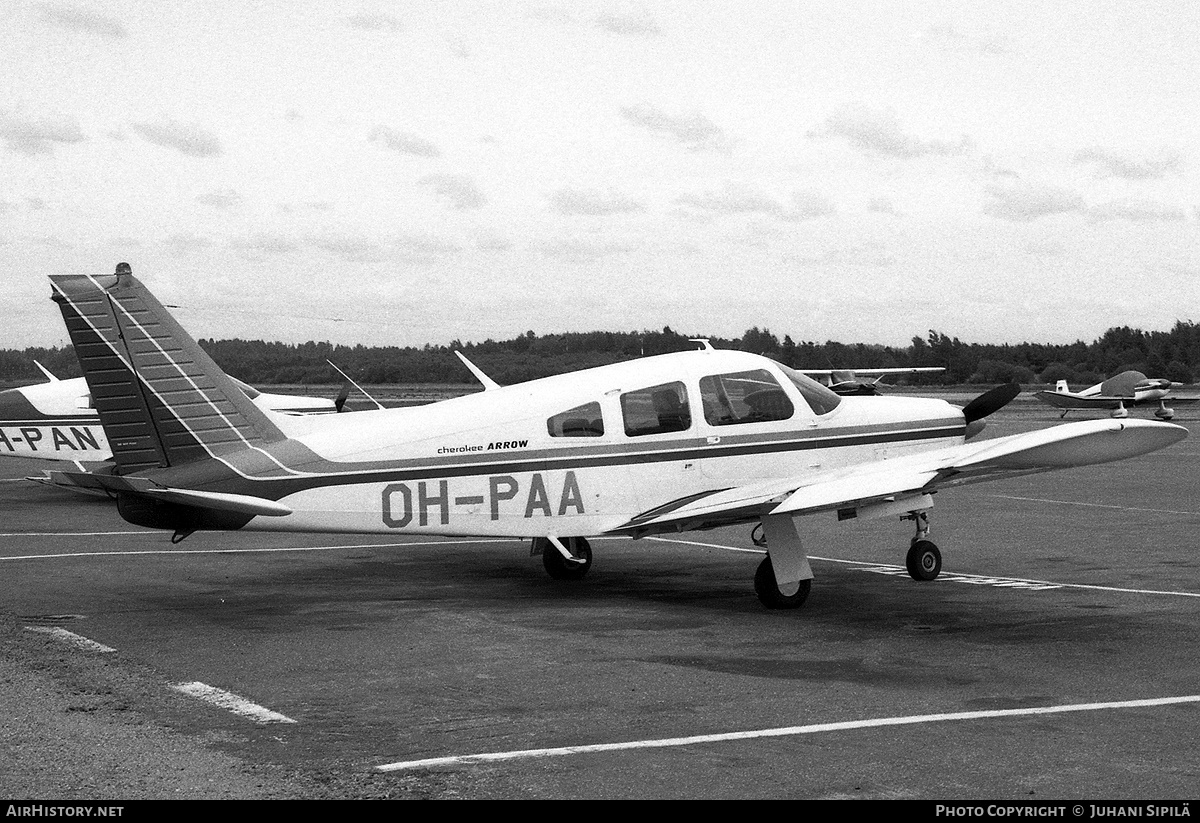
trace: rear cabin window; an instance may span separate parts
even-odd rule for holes
[[[673,382],[623,394],[621,402],[625,433],[630,436],[638,436],[683,431],[691,427],[691,419],[686,390],[681,382]]]
[[[604,426],[599,402],[591,402],[568,410],[550,417],[547,422],[549,434],[553,437],[598,437],[604,435]]]
[[[756,370],[703,377],[699,383],[705,420],[710,424],[716,426],[783,420],[790,418],[794,412],[794,407],[780,385],[767,370]]]

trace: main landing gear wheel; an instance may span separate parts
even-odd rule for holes
[[[773,609],[792,609],[799,608],[805,601],[810,592],[812,579],[799,580],[798,588],[793,594],[785,594],[779,589],[769,554],[760,564],[757,569],[754,580],[754,585],[757,596],[765,607]]]
[[[906,559],[907,570],[912,578],[919,581],[931,581],[937,578],[941,569],[942,561],[939,549],[934,543],[928,540],[915,540],[909,550]]]
[[[543,538],[536,538],[540,545],[544,568],[551,578],[558,580],[577,580],[583,578],[592,565],[592,552],[588,541],[583,538],[560,538],[560,540],[579,561],[566,560],[550,540]]]

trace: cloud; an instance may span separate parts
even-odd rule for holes
[[[446,201],[453,210],[462,211],[481,208],[487,201],[470,177],[458,174],[440,173],[426,176],[418,180],[418,185],[431,186],[439,197]]]
[[[245,237],[233,239],[229,243],[230,247],[246,257],[259,258],[265,255],[287,254],[295,251],[300,247],[296,241],[281,235],[261,233]]]
[[[727,184],[724,190],[718,192],[708,191],[701,194],[685,194],[675,198],[677,204],[707,211],[725,214],[760,213],[780,214],[782,209],[779,203],[771,197],[746,186]]]
[[[475,248],[482,251],[507,251],[514,247],[513,243],[508,239],[499,237],[483,237],[475,240]]]
[[[919,35],[918,41],[937,50],[948,52],[958,52],[972,54],[1002,55],[1010,53],[1014,50],[1006,38],[990,35],[966,35],[951,26],[931,26]]]
[[[346,21],[349,26],[362,30],[395,33],[403,30],[404,26],[398,19],[390,15],[381,13],[358,13],[347,17]]]
[[[797,258],[802,262],[819,265],[851,266],[881,268],[891,266],[896,263],[896,258],[887,253],[881,243],[871,242],[860,246],[832,249],[828,250],[818,257],[810,258]]]
[[[1082,150],[1075,155],[1074,162],[1078,164],[1097,164],[1101,176],[1116,177],[1129,180],[1158,179],[1182,170],[1181,158],[1174,154],[1163,152],[1153,158],[1125,156],[1097,147]]]
[[[1026,246],[1026,252],[1034,256],[1043,257],[1055,257],[1063,255],[1066,251],[1065,247],[1060,241],[1049,238],[1031,240]]]
[[[873,197],[868,204],[868,211],[874,213],[897,215],[898,213],[891,199],[886,197]]]
[[[853,108],[842,110],[831,115],[822,126],[810,132],[808,136],[816,138],[838,138],[846,140],[859,149],[870,153],[905,159],[930,155],[941,156],[962,154],[972,146],[971,141],[965,136],[954,142],[919,138],[904,131],[893,112]]]
[[[214,243],[209,239],[189,232],[173,234],[165,239],[164,244],[174,256],[183,256],[189,252],[212,247]]]
[[[196,197],[197,202],[210,206],[219,210],[227,210],[242,203],[242,196],[232,189],[225,189],[227,190],[215,191],[202,195]]]
[[[615,192],[604,193],[588,190],[564,188],[548,196],[554,210],[560,214],[571,215],[601,216],[624,213],[639,212],[644,210],[644,204],[638,201]]]
[[[401,235],[396,238],[396,247],[402,250],[422,255],[437,255],[456,254],[462,250],[461,246],[453,242],[430,236],[412,235]]]
[[[616,255],[622,255],[637,251],[637,245],[615,241],[593,241],[575,238],[565,238],[542,244],[541,249],[543,255],[550,258],[574,262],[588,262]]]
[[[218,138],[197,124],[182,123],[172,120],[165,120],[157,124],[145,123],[135,123],[130,127],[147,141],[166,148],[171,148],[187,155],[199,157],[214,157],[222,154],[223,150]]]
[[[1083,201],[1079,195],[1064,189],[1046,186],[1030,186],[1011,188],[994,185],[987,188],[992,200],[982,208],[983,213],[999,218],[1016,222],[1029,222],[1048,215],[1086,211]]]
[[[81,142],[86,139],[75,119],[59,116],[49,116],[27,119],[0,112],[0,136],[11,151],[30,156],[51,153],[55,143],[70,144]]]
[[[380,244],[363,238],[353,237],[325,237],[312,240],[313,245],[348,262],[372,262],[385,259],[387,255],[384,249]]]
[[[693,151],[709,151],[728,152],[731,147],[731,142],[722,129],[700,113],[689,116],[675,116],[664,112],[648,104],[641,104],[633,107],[622,107],[621,113],[631,122],[657,134],[669,137]]]
[[[424,157],[438,157],[442,154],[435,144],[411,133],[397,131],[382,125],[374,128],[369,137],[369,141],[380,143],[391,150],[401,153]]]
[[[1117,200],[1090,208],[1087,212],[1089,222],[1094,223],[1112,220],[1124,220],[1132,222],[1183,222],[1187,216],[1180,210],[1163,208],[1157,204],[1144,201],[1130,200]]]
[[[40,3],[36,5],[42,21],[56,27],[100,36],[112,40],[124,39],[128,33],[117,19],[109,16],[68,6],[62,6],[46,3]]]
[[[829,215],[836,212],[836,208],[833,202],[826,196],[817,192],[807,191],[799,191],[792,195],[793,210],[787,214],[788,219],[799,220],[807,220]]]
[[[652,16],[647,11],[641,11],[624,14],[609,12],[601,12],[594,21],[597,26],[612,33],[622,35],[651,36],[661,35],[661,32]]]

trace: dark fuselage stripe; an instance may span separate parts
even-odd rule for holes
[[[448,466],[430,460],[429,464],[348,472],[346,463],[322,462],[321,472],[306,476],[262,477],[229,477],[219,488],[223,491],[233,491],[277,500],[300,491],[330,486],[517,473],[620,466],[688,460],[713,459],[751,455],[906,442],[962,436],[964,427],[948,427],[866,434],[857,436],[815,437],[798,440],[741,445],[734,447],[712,446],[603,456],[582,454],[559,457],[537,455],[496,462]],[[310,464],[293,468],[312,472],[319,467]]]

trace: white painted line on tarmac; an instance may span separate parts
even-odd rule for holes
[[[1200,593],[1182,591],[1145,589],[1059,582],[1043,580],[943,572],[934,582],[951,582],[1035,591],[1066,588],[1135,594],[1200,598]],[[902,566],[815,556],[809,556],[810,560],[835,563],[856,567],[862,571],[898,576],[907,576],[907,570]],[[762,549],[750,549],[725,545],[658,537],[651,537],[645,539],[714,548],[737,552],[765,554]]]
[[[644,539],[649,540],[713,548],[736,552],[760,554],[766,554],[765,549],[737,547],[719,544],[715,544],[704,542],[658,537],[648,537]]]
[[[996,494],[987,494],[988,497],[1029,502],[1036,502],[1108,509],[1131,512],[1161,513],[1200,516],[1200,512],[1192,511],[1168,510],[1164,509],[1120,506],[1121,505],[1091,503],[1074,501]]]
[[[0,557],[0,561],[113,556],[172,555],[221,554],[240,554],[327,551],[344,549],[385,548],[416,546],[475,544],[489,542],[514,542],[515,539],[504,540],[488,539],[484,540],[421,541],[365,544],[354,544],[305,547],[249,548],[235,549],[155,549],[123,551],[69,552],[45,554],[17,555]]]
[[[1064,588],[1070,585],[1037,580],[943,572],[936,578],[936,582],[951,582],[1038,591]],[[854,564],[859,567],[855,570],[894,576],[907,577],[909,573],[905,567],[886,564]],[[827,560],[827,562],[839,562],[849,564],[853,561]]]
[[[375,767],[379,771],[395,771],[409,769],[538,758],[624,750],[677,747],[713,743],[883,727],[943,722],[1031,716],[1128,708],[1139,708],[1200,702],[1200,695],[1099,703],[1069,704],[1056,706],[934,714],[883,718],[785,727],[770,729],[622,742],[451,756],[394,762]]]
[[[27,631],[42,633],[49,635],[84,650],[102,653],[113,653],[117,650],[59,627],[26,626]]]
[[[69,537],[92,536],[128,536],[132,535],[159,536],[163,533],[143,530],[136,531],[113,531],[91,532],[22,532],[0,533],[0,537]]]
[[[1200,598],[1200,593],[1165,590],[1140,589],[1073,583],[1059,583],[1043,580],[987,576],[943,572],[934,582],[953,582],[1030,590],[1044,590],[1068,588],[1148,595],[1157,595]],[[860,566],[858,570],[897,576],[907,576],[908,572],[905,567],[882,564],[866,564],[853,561],[837,560],[825,558],[810,558],[815,559]]]
[[[297,721],[259,705],[239,696],[198,681],[182,683],[172,686],[175,690],[228,710],[236,714],[247,717],[259,723],[296,723]]]

